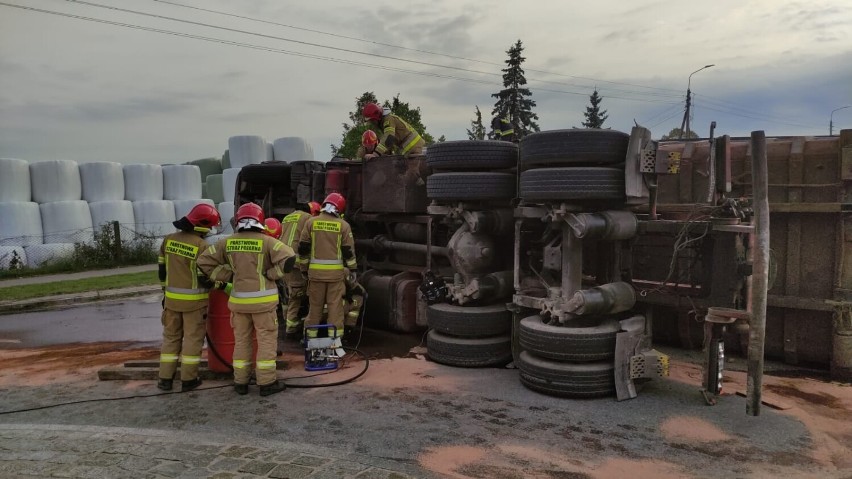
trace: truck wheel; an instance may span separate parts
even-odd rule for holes
[[[520,371],[520,379],[523,385],[534,391],[553,396],[573,398],[589,398],[607,396],[615,394],[614,366],[612,361],[585,363],[569,363],[553,361],[535,356],[526,351],[522,351],[519,356],[519,362],[516,363]]]
[[[505,307],[504,303],[486,306],[460,306],[441,303],[428,306],[427,313],[427,320],[429,327],[441,333],[459,337],[482,337],[500,335],[510,331],[511,321],[511,314]]]
[[[438,173],[430,175],[427,179],[427,195],[429,199],[446,200],[490,200],[511,199],[515,197],[516,189],[516,178],[514,174],[494,172],[455,172],[451,173]]]
[[[564,165],[595,164],[599,165],[620,163],[626,160],[627,148],[630,136],[625,133],[613,130],[587,129],[566,129],[531,133],[523,138],[520,143],[520,163],[522,167],[553,166]]]
[[[520,326],[520,346],[531,353],[541,357],[561,361],[570,361],[585,362],[609,359],[614,357],[616,335],[620,328],[619,322],[612,318],[588,317],[580,317],[569,322],[567,326],[550,325],[543,323],[540,314],[521,319]]]
[[[428,165],[434,169],[447,170],[489,169],[516,168],[518,160],[518,145],[509,142],[493,140],[464,140],[462,141],[451,141],[436,143],[427,147],[426,160]]]
[[[564,167],[562,168],[540,168],[522,172],[520,178],[520,198],[526,201],[568,200],[623,200],[625,195],[624,188],[624,173],[622,169],[601,167]]]
[[[503,366],[512,360],[511,347],[511,340],[509,334],[485,338],[461,338],[445,335],[431,329],[427,334],[427,351],[431,360],[446,365],[462,367],[474,367]]]

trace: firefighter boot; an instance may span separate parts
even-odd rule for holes
[[[248,392],[248,384],[242,384],[234,383],[233,385],[235,392],[236,392],[240,395],[246,395]]]
[[[274,394],[285,390],[286,386],[280,381],[277,380],[267,385],[260,386],[259,391],[260,396],[266,396]]]
[[[181,388],[181,392],[187,392],[192,390],[196,388],[202,384],[201,378],[197,378],[187,381],[182,381]]]
[[[160,378],[157,384],[157,388],[164,391],[171,391],[173,387],[173,380],[171,379],[164,379]]]

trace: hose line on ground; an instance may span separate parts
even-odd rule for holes
[[[104,398],[80,400],[22,409],[6,411],[0,411],[0,415],[4,415],[48,409],[63,406],[88,403],[124,400],[129,399],[145,398],[156,397],[219,389],[233,386],[231,384],[195,389],[185,392],[180,391],[159,393],[155,394],[126,396],[111,398]],[[364,360],[364,367],[358,374],[350,378],[332,383],[314,384],[294,384],[285,382],[288,380],[309,378],[329,374],[340,371],[340,369],[323,373],[311,375],[286,378],[280,379],[289,388],[320,388],[344,385],[353,381],[365,374],[369,367],[369,359],[366,354],[357,349],[344,347],[345,350],[349,350],[361,356]]]

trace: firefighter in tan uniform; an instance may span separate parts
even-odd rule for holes
[[[307,291],[307,283],[301,271],[295,270],[285,276],[288,294],[285,324],[285,338],[292,339],[298,339],[301,335],[303,317],[298,316]],[[304,206],[307,211],[298,209],[288,215],[283,219],[280,240],[285,244],[295,250],[298,246],[303,231],[310,218],[319,214],[320,205],[314,201]],[[300,264],[301,259],[296,262]]]
[[[276,309],[279,302],[279,294],[275,282],[291,271],[295,263],[295,254],[291,248],[264,233],[264,217],[261,207],[252,203],[247,203],[239,207],[235,215],[236,233],[208,248],[198,261],[199,266],[213,281],[225,281],[233,277],[233,286],[228,304],[231,311],[231,324],[234,330],[235,342],[233,358],[234,378],[234,389],[239,395],[247,394],[251,370],[252,344],[252,331],[256,334],[258,346],[256,368],[256,377],[261,397],[285,390],[285,385],[277,380],[276,372],[277,320]]]
[[[205,324],[208,301],[208,289],[213,285],[197,268],[197,258],[209,246],[203,238],[214,227],[220,224],[220,215],[214,207],[206,204],[198,204],[186,215],[173,223],[180,231],[167,235],[164,239],[159,252],[159,277],[164,290],[163,312],[162,316],[163,336],[157,387],[162,390],[171,390],[179,358],[181,365],[181,392],[196,389],[201,383],[198,372],[206,329]]]
[[[345,280],[346,290],[344,297],[344,311],[345,315],[344,324],[344,332],[347,336],[357,327],[359,318],[364,304],[365,291],[362,285],[356,281],[356,276],[348,273]]]
[[[347,274],[344,267],[354,272],[357,267],[354,246],[354,241],[350,225],[340,217],[345,209],[345,198],[338,193],[331,193],[324,200],[320,214],[316,217],[310,218],[301,234],[298,250],[302,268],[307,267],[309,311],[305,326],[319,325],[322,319],[324,306],[328,308],[328,324],[336,327],[336,337],[342,337],[344,330],[344,297],[346,292],[345,279]],[[315,337],[317,332],[314,328],[308,331],[308,337]]]
[[[355,159],[358,160],[363,160],[367,155],[371,155],[370,157],[380,156],[376,150],[379,142],[378,136],[376,134],[373,130],[366,130],[362,135],[362,139],[361,144],[356,152]]]
[[[378,129],[381,135],[374,153],[369,153],[363,156],[367,159],[381,155],[398,155],[408,157],[422,155],[425,142],[417,131],[401,118],[389,111],[385,112],[381,106],[374,103],[368,103],[363,108],[362,115],[373,125]]]

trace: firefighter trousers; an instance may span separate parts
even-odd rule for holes
[[[286,333],[297,333],[302,327],[302,318],[299,317],[299,312],[306,295],[306,284],[301,284],[292,286],[288,285],[288,301],[286,313]]]
[[[314,280],[309,280],[308,285],[309,312],[304,326],[313,326],[321,323],[323,314],[323,309],[327,304],[328,315],[327,324],[334,325],[337,329],[337,336],[343,336],[344,328],[344,308],[345,282],[342,280],[334,282],[326,282]],[[316,336],[316,330],[308,335],[312,337]]]
[[[163,341],[160,358],[159,379],[172,379],[175,375],[179,359],[180,359],[181,381],[189,381],[197,378],[203,344],[206,332],[205,323],[207,312],[206,307],[197,310],[188,312],[180,312],[167,309],[163,310],[161,321],[163,326]]]
[[[265,312],[250,313],[232,312],[231,321],[235,339],[233,358],[234,378],[235,384],[248,384],[251,373],[251,363],[253,344],[252,332],[254,331],[257,339],[257,352],[255,370],[257,385],[262,386],[270,384],[277,380],[276,367],[276,358],[278,329],[277,314],[275,308]]]

